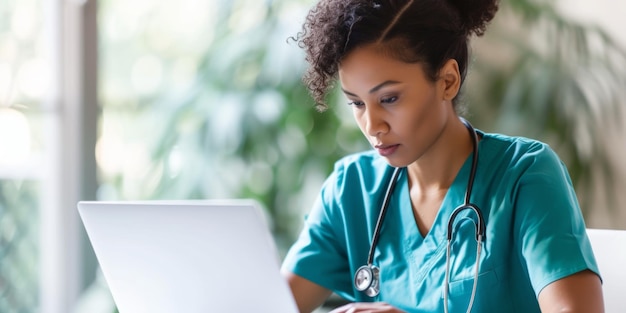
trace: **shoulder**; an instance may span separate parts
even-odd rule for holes
[[[567,194],[568,198],[574,194],[571,179],[567,167],[554,150],[547,144],[538,140],[522,137],[508,136],[500,134],[484,133],[479,147],[478,168],[477,178],[485,188],[485,192],[489,194],[499,193],[504,197],[515,197],[519,192],[532,190],[537,195],[551,192],[555,195]],[[535,186],[531,188],[519,189],[527,186]]]
[[[378,182],[392,167],[377,153],[373,150],[348,155],[338,160],[334,165],[333,176],[337,183],[342,183],[342,184],[356,180],[365,185],[364,187],[368,187],[370,182]]]
[[[503,153],[510,156],[520,157],[531,157],[539,155],[543,153],[553,153],[553,152],[549,145],[538,140],[520,136],[512,136],[496,133],[488,133],[480,132],[483,140],[485,150],[492,152]]]
[[[528,138],[519,136],[510,136],[494,133],[482,133],[482,138],[479,158],[483,158],[483,161],[491,166],[499,166],[508,170],[520,172],[552,170],[556,167],[564,169],[563,163],[554,150],[547,144],[538,140]]]
[[[346,205],[357,206],[361,203],[365,202],[380,191],[387,182],[389,175],[393,172],[393,167],[388,164],[385,159],[379,156],[376,152],[372,150],[348,155],[338,160],[334,165],[334,169],[327,179],[322,189],[321,194],[322,201],[328,205],[340,208]]]

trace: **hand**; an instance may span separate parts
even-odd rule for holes
[[[358,303],[351,303],[337,308],[330,312],[331,313],[384,313],[406,313],[386,303],[382,302],[376,302],[372,303],[366,302],[362,302]]]

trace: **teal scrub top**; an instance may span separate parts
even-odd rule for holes
[[[306,219],[303,230],[283,261],[283,268],[333,291],[348,300],[358,302],[383,301],[407,312],[443,312],[443,296],[446,259],[446,239],[448,220],[454,209],[463,204],[473,156],[468,157],[446,194],[432,227],[425,237],[421,235],[415,222],[410,201],[406,171],[400,174],[386,214],[372,263],[380,268],[380,294],[372,299],[353,287],[354,272],[366,263],[372,237],[383,199],[393,169],[374,150],[348,156],[337,162]],[[477,171],[470,201],[480,208],[486,220],[486,233],[481,254],[477,292],[472,312],[540,312],[537,296],[544,287],[554,281],[587,269],[599,274],[576,196],[566,167],[548,145],[531,139],[479,132],[483,139],[479,142]],[[475,218],[471,210],[465,210],[455,220],[451,254],[449,297],[449,312],[466,312],[473,286],[476,260]]]

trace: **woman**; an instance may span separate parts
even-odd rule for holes
[[[309,13],[298,39],[311,65],[304,79],[318,104],[323,109],[325,95],[337,77],[352,108],[356,122],[375,150],[348,156],[338,162],[325,183],[298,239],[285,258],[282,268],[301,312],[312,312],[333,292],[353,302],[332,312],[603,312],[601,282],[575,194],[565,166],[547,145],[534,140],[487,133],[477,130],[458,116],[458,98],[468,65],[468,40],[473,35],[482,35],[497,10],[497,0],[321,0]]]

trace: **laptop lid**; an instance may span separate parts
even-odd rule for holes
[[[193,202],[181,201],[159,202],[78,202],[78,210],[108,286],[120,313],[199,312],[259,312],[296,313],[297,309],[286,281],[279,272],[280,260],[272,237],[260,206],[252,200],[234,200],[230,201],[203,201]]]

